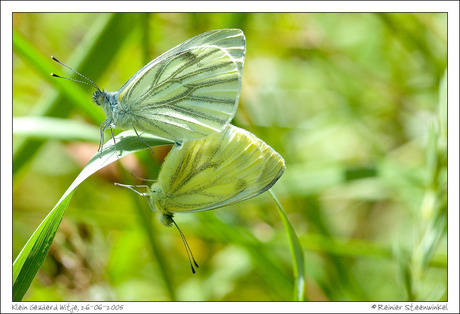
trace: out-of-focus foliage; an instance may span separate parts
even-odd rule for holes
[[[287,213],[304,249],[307,300],[433,300],[447,300],[446,178],[447,166],[446,88],[447,44],[447,14],[372,14],[228,13],[96,14],[14,14],[13,87],[13,117],[50,116],[99,125],[103,118],[101,109],[91,103],[92,89],[50,77],[49,72],[70,76],[70,72],[47,59],[52,55],[81,71],[106,90],[117,90],[136,71],[154,57],[194,35],[216,28],[241,28],[247,36],[247,51],[239,109],[233,123],[252,132],[269,144],[286,159],[287,171],[273,189]],[[191,274],[181,239],[176,230],[164,228],[151,213],[145,201],[131,191],[114,186],[113,182],[131,183],[136,180],[125,170],[154,180],[168,148],[155,149],[154,155],[146,151],[99,171],[81,185],[74,195],[45,261],[24,300],[111,300],[115,301],[192,300],[247,301],[292,300],[293,274],[287,237],[273,201],[267,193],[237,205],[202,213],[177,215],[176,220],[186,237],[200,266],[196,275]],[[27,240],[97,149],[97,143],[77,142],[69,129],[63,135],[47,139],[26,137],[27,133],[14,134],[13,257],[17,256]],[[104,22],[114,30],[101,37]],[[167,274],[161,265],[169,265]]]

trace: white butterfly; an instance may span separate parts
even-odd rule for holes
[[[205,211],[240,202],[256,196],[268,190],[275,184],[285,171],[285,163],[283,158],[271,147],[251,133],[229,124],[222,132],[216,132],[206,137],[197,140],[185,141],[181,144],[174,145],[162,165],[157,181],[151,187],[146,185],[129,185],[117,184],[131,189],[137,193],[148,198],[149,204],[154,211],[159,211],[162,223],[167,226],[175,225],[181,234],[189,259],[192,272],[195,272],[192,262],[198,267],[183,234],[173,219],[174,213],[183,213]],[[144,193],[138,192],[135,187],[143,187],[148,190]]]
[[[221,29],[200,34],[180,44],[156,58],[142,68],[129,79],[118,91],[108,92],[101,90],[92,81],[81,75],[97,89],[93,95],[93,101],[103,109],[107,118],[101,126],[101,143],[103,143],[103,130],[116,128],[140,130],[179,143],[185,140],[197,139],[222,130],[233,118],[238,106],[245,53],[245,37],[240,29]],[[52,57],[55,61],[64,64]]]

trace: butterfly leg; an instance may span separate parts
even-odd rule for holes
[[[116,143],[112,126],[112,120],[110,119],[106,119],[100,126],[100,141],[98,151],[101,152],[103,148],[104,142],[104,133],[107,128],[110,128],[114,142],[115,146],[115,152],[116,150]]]
[[[149,196],[151,193],[151,191],[150,186],[146,185],[127,185],[115,182],[114,185],[125,187],[133,191],[141,196],[145,197],[149,206],[152,210],[154,213],[155,211],[155,209],[151,201],[150,202]],[[140,187],[146,188],[148,192],[146,193],[142,193],[135,189],[135,188],[139,188]]]
[[[154,153],[154,152],[151,146],[146,143],[139,135],[134,125],[132,125],[133,128],[138,138],[147,146],[148,146],[152,153],[153,155]]]
[[[100,126],[100,140],[99,145],[98,152],[101,152],[103,148],[104,138],[104,132],[107,127],[108,124],[109,126],[109,119],[106,119]]]
[[[114,146],[115,152],[117,151],[116,144],[115,136],[114,135],[114,131],[112,127],[110,125],[110,129],[113,141],[114,141]],[[120,153],[121,155],[121,152]]]

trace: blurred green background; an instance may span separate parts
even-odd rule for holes
[[[13,120],[13,261],[38,226],[98,148],[98,126],[104,119],[103,111],[91,102],[92,87],[50,77],[49,72],[72,76],[71,72],[52,61],[48,56],[53,55],[95,81],[101,89],[116,91],[144,64],[175,45],[202,32],[220,28],[241,28],[246,35],[247,50],[239,108],[233,123],[250,131],[269,144],[286,159],[287,171],[273,189],[286,210],[304,248],[306,279],[306,299],[313,301],[356,301],[447,300],[447,154],[446,100],[447,32],[447,14],[297,13],[167,13],[145,14],[21,13],[13,16],[13,118],[45,116],[68,119],[68,127],[52,130],[51,125],[31,123],[41,120]],[[267,193],[239,204],[208,212],[177,215],[176,220],[184,233],[200,266],[196,275],[191,273],[181,239],[176,230],[163,227],[151,213],[145,201],[131,191],[114,186],[114,182],[129,183],[135,180],[125,169],[139,176],[154,179],[168,148],[156,146],[154,156],[147,150],[113,164],[92,176],[78,188],[57,233],[47,258],[25,297],[24,301],[164,301],[173,300],[222,301],[288,301],[293,299],[293,273],[287,237],[273,201]],[[95,126],[83,134],[76,122]],[[149,237],[142,225],[150,225],[154,237]]]

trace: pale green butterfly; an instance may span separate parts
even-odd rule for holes
[[[243,129],[229,125],[221,132],[212,134],[204,138],[192,141],[185,141],[180,145],[175,144],[162,165],[157,181],[152,186],[140,185],[136,186],[117,184],[131,189],[143,196],[147,197],[151,208],[160,212],[162,223],[167,226],[176,225],[173,219],[174,213],[186,213],[204,211],[213,209],[240,202],[256,196],[270,189],[278,180],[285,171],[285,160],[271,147],[251,133]],[[146,187],[147,193],[140,193],[132,187]],[[187,250],[191,252],[180,229],[178,227]]]
[[[109,127],[113,134],[113,128],[140,130],[179,143],[185,140],[197,139],[222,130],[233,118],[238,106],[245,53],[245,37],[240,29],[219,29],[200,34],[180,44],[151,61],[132,76],[118,91],[108,92],[101,90],[94,82],[52,57],[55,60],[85,78],[91,83],[83,82],[96,88],[92,100],[103,109],[107,118],[101,126],[101,145],[104,141],[102,132]],[[52,73],[53,76],[62,77]]]

